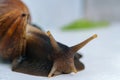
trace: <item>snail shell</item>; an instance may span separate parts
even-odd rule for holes
[[[10,59],[12,60],[18,56],[20,56],[22,52],[23,53],[24,53],[26,44],[26,39],[25,41],[26,33],[26,26],[29,20],[29,12],[26,6],[19,0],[0,0],[0,56],[1,56],[6,59]]]

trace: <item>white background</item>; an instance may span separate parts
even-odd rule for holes
[[[33,22],[38,24],[42,26],[44,29],[49,28],[61,27],[62,26],[65,24],[71,23],[70,22],[80,18],[83,17],[83,7],[82,0],[23,0],[27,5],[29,8],[31,12]]]

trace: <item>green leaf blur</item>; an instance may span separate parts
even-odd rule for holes
[[[93,21],[82,19],[78,20],[77,20],[69,24],[64,26],[63,28],[62,26],[62,30],[77,30],[88,29],[100,27],[104,27],[109,25],[109,23],[105,21],[101,21],[97,22],[98,21]]]

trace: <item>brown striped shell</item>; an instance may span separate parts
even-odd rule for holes
[[[24,52],[25,45],[26,41],[25,42],[26,32],[26,26],[28,22],[29,14],[29,12],[26,6],[19,0],[0,0],[0,55],[6,59],[13,59],[18,56],[21,55],[22,51]]]

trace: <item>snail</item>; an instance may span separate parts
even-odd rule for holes
[[[84,41],[78,44],[71,47],[65,45],[61,43],[56,41],[52,35],[50,31],[45,32],[39,28],[34,25],[31,24],[31,19],[30,15],[29,10],[25,4],[20,0],[0,0],[0,56],[4,59],[10,60],[12,64],[12,71],[14,71],[28,74],[40,76],[46,76],[51,77],[55,75],[63,74],[67,74],[73,72],[78,73],[76,72],[80,71],[84,69],[84,65],[79,59],[83,56],[80,54],[76,52],[79,50],[89,42],[98,36],[95,34]]]

